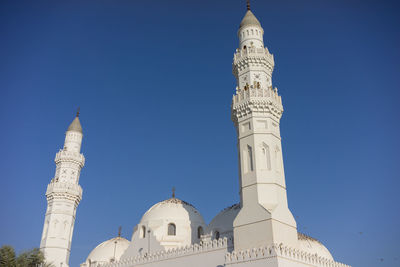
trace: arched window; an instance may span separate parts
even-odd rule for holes
[[[146,227],[144,226],[142,226],[140,232],[140,236],[141,238],[145,238],[146,236]]]
[[[261,151],[262,149],[262,159],[263,157],[262,163],[264,169],[271,170],[271,164],[270,153],[269,146],[264,143],[262,145]]]
[[[68,234],[69,232],[68,233],[69,228],[68,230],[68,225],[69,225],[67,221],[64,221],[63,225],[63,229],[61,231],[60,236],[64,236],[64,238],[68,238]]]
[[[203,234],[203,229],[200,225],[197,230],[198,230],[197,233],[198,238],[200,239]]]
[[[276,146],[275,151],[275,155],[276,167],[276,171],[279,172],[280,172],[282,167],[282,163],[281,152],[278,146]]]
[[[248,169],[249,171],[253,171],[253,160],[252,147],[248,145],[247,147],[248,159]]]
[[[47,234],[49,223],[49,221],[47,220],[44,226],[43,235],[42,234],[42,239],[46,239],[44,238],[48,235]]]
[[[175,236],[176,234],[176,228],[175,224],[171,223],[169,224],[168,225],[168,235],[171,236]]]
[[[50,234],[48,235],[52,236],[56,236],[57,234],[58,222],[57,218],[52,224],[54,225],[52,227],[50,224],[50,228],[49,230]]]
[[[214,238],[218,240],[220,238],[220,234],[219,231],[215,231],[214,236],[216,237]]]

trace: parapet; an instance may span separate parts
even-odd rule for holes
[[[282,258],[303,264],[306,266],[325,267],[350,267],[350,266],[328,259],[296,249],[285,246],[282,244],[279,245],[275,244],[273,246],[265,247],[255,248],[237,252],[235,251],[226,254],[225,258],[225,262],[226,266],[233,264],[244,263],[250,261],[260,260],[272,258]]]
[[[79,184],[75,184],[62,182],[56,182],[53,178],[52,181],[48,184],[46,194],[48,201],[50,201],[57,198],[65,199],[69,199],[76,202],[74,204],[78,205],[82,197],[82,189],[80,185]]]
[[[279,96],[277,88],[258,88],[255,86],[249,86],[249,88],[242,89],[238,88],[236,90],[236,94],[233,96],[231,110],[232,108],[232,118],[235,122],[235,119],[240,118],[254,112],[270,113],[280,120],[283,112],[283,108],[281,96]]]
[[[85,161],[84,155],[77,152],[64,150],[62,149],[56,154],[55,161],[56,164],[60,162],[61,161],[66,161],[73,162],[79,164],[81,168],[83,168]]]
[[[245,68],[250,64],[252,63],[261,64],[268,68],[272,73],[274,66],[274,58],[272,54],[270,54],[267,48],[248,47],[248,48],[241,49],[237,49],[234,55],[233,62],[233,73],[234,73]]]
[[[100,265],[103,267],[126,267],[155,262],[187,256],[209,252],[223,249],[226,250],[233,245],[232,239],[222,238],[217,240],[215,239],[210,241],[179,248],[166,251],[161,251],[157,252],[124,259],[116,262]]]

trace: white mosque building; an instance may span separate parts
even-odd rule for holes
[[[240,24],[238,32],[239,46],[235,51],[232,66],[237,85],[231,106],[231,118],[235,126],[238,140],[237,147],[239,151],[240,203],[224,209],[207,225],[199,211],[192,205],[173,196],[152,206],[143,216],[135,227],[130,241],[119,236],[102,243],[92,250],[81,267],[132,267],[136,266],[157,267],[276,267],[312,266],[325,267],[344,267],[348,265],[336,262],[327,248],[319,241],[298,232],[296,222],[288,207],[282,153],[279,121],[283,112],[282,101],[277,89],[272,86],[272,74],[274,67],[274,57],[264,45],[263,38],[263,28],[248,6],[246,13]],[[56,173],[47,188],[46,196],[48,203],[40,246],[48,262],[52,262],[56,267],[68,267],[76,210],[82,196],[82,189],[79,183],[80,171],[84,165],[85,157],[80,153],[83,134],[78,114],[66,132],[64,147],[55,155]]]

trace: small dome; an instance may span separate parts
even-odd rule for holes
[[[305,252],[312,254],[316,254],[320,257],[322,257],[330,260],[334,260],[328,249],[319,241],[313,238],[301,233],[298,233],[299,249]]]
[[[240,210],[240,205],[241,204],[237,203],[223,210],[214,217],[208,226],[208,233],[212,235],[214,239],[215,237],[217,231],[220,238],[225,237],[230,238],[228,237],[233,236],[233,222],[237,215]]]
[[[160,244],[162,246],[167,250],[173,248],[194,244],[200,241],[199,235],[203,233],[205,226],[204,220],[202,216],[193,205],[174,197],[153,205],[143,216],[137,228],[141,231],[150,229],[151,233]],[[143,239],[143,234],[141,235]]]
[[[244,27],[245,26],[250,26],[250,25],[262,27],[260,23],[253,13],[249,10],[248,10],[245,15],[240,24],[240,28]]]
[[[103,242],[97,246],[92,250],[87,258],[86,263],[107,263],[119,260],[121,256],[128,247],[130,243],[127,239],[120,237],[116,237],[109,240]]]
[[[79,116],[77,116],[70,125],[67,130],[68,131],[74,131],[82,133],[83,131],[82,132],[82,127],[80,123],[80,121],[78,117]]]

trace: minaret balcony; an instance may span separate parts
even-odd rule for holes
[[[62,161],[68,161],[77,163],[81,165],[81,169],[83,167],[85,163],[85,159],[83,155],[77,152],[69,151],[65,150],[61,150],[56,154],[55,161],[56,164]]]
[[[273,67],[274,65],[274,59],[273,54],[270,54],[267,48],[248,47],[248,48],[241,49],[237,49],[234,55],[233,65],[241,65],[245,62],[243,61],[249,62],[260,63],[264,62]]]
[[[282,100],[278,93],[277,88],[273,89],[270,87],[266,89],[264,88],[257,88],[253,86],[243,89],[237,89],[237,93],[233,96],[232,105],[232,118],[235,122],[239,118],[244,117],[253,113],[269,113],[278,119],[282,116],[283,110]]]
[[[234,106],[242,103],[252,99],[257,100],[269,100],[273,102],[277,105],[282,107],[282,101],[281,97],[278,93],[277,88],[273,89],[271,88],[273,87],[263,88],[257,88],[253,86],[249,86],[248,88],[241,89],[237,88],[237,92],[236,93],[233,97],[232,106]]]
[[[51,199],[58,198],[68,198],[79,202],[81,200],[82,196],[82,189],[80,185],[78,184],[69,183],[63,182],[55,182],[53,179],[52,181],[47,187],[46,195],[48,199],[51,198]]]

